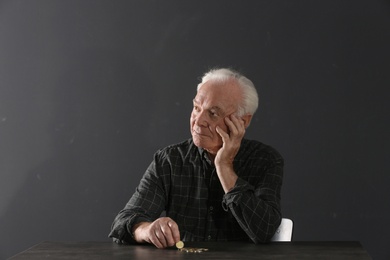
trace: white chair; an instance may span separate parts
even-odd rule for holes
[[[274,235],[271,239],[271,241],[275,242],[286,241],[291,241],[293,229],[293,221],[290,219],[284,218],[283,217],[280,225],[276,231]]]

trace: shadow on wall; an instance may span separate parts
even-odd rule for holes
[[[148,116],[154,108],[150,94],[152,85],[147,74],[135,61],[118,53],[83,53],[76,59],[79,63],[69,65],[69,69],[48,89],[51,93],[47,95],[53,97],[52,104],[51,118],[47,125],[47,134],[51,143],[52,156],[28,173],[20,189],[9,203],[0,220],[1,240],[0,259],[7,258],[43,240],[106,240],[113,219],[129,198],[152,157],[151,150],[156,149],[145,144],[144,127],[148,125]],[[24,164],[23,158],[19,158],[19,163]]]

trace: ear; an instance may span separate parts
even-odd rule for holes
[[[251,121],[252,117],[252,115],[248,114],[245,115],[241,117],[244,121],[244,125],[246,129],[249,125]]]

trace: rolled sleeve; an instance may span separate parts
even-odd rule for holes
[[[128,244],[135,243],[134,237],[132,231],[133,226],[141,222],[148,222],[152,221],[148,218],[142,215],[138,214],[132,214],[132,215],[126,218],[118,219],[113,223],[111,231],[109,235],[110,238],[113,238],[113,241],[119,244]]]
[[[222,205],[223,208],[226,212],[230,208],[240,204],[240,201],[243,195],[243,192],[248,191],[254,191],[254,187],[247,182],[243,180],[240,178],[238,178],[235,185],[232,190],[231,190],[223,196]]]

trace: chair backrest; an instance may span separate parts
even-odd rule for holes
[[[274,235],[270,240],[275,242],[278,241],[291,241],[292,237],[293,227],[293,221],[290,219],[286,218],[282,218],[281,224],[280,225],[276,231]]]

